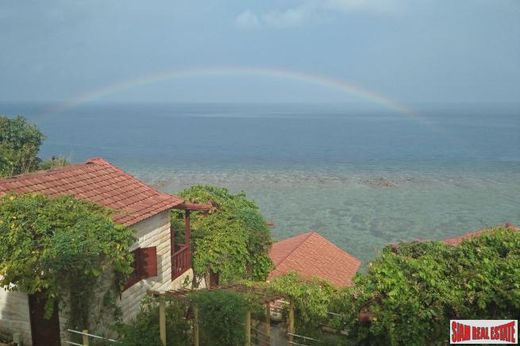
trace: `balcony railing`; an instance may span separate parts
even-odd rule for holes
[[[191,268],[191,252],[188,245],[184,244],[185,245],[178,245],[178,249],[173,253],[171,261],[172,265],[172,280],[173,280],[180,276],[184,273]]]

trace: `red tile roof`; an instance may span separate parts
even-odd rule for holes
[[[26,193],[36,192],[51,196],[64,195],[71,195],[77,198],[91,201],[114,211],[114,221],[127,226],[135,224],[152,216],[181,204],[183,200],[179,197],[160,192],[145,184],[108,162],[101,158],[93,158],[84,163],[71,165],[60,168],[26,174],[0,180],[0,195],[7,192]]]
[[[269,279],[286,274],[291,272],[295,272],[305,278],[319,277],[337,286],[351,286],[352,280],[360,265],[360,260],[349,254],[315,232],[308,232],[274,243],[270,251],[269,255],[276,268],[269,274]]]
[[[486,228],[467,233],[463,235],[443,240],[445,244],[454,246],[458,245],[464,241],[465,240],[481,236],[481,235],[493,232],[493,228]],[[509,223],[507,224],[501,225],[496,227],[500,227],[505,228],[512,231],[520,231],[519,227]]]

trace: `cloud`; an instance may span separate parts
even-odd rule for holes
[[[310,21],[318,19],[321,17],[337,13],[342,14],[346,14],[354,12],[363,12],[371,14],[394,14],[400,12],[403,7],[403,3],[409,0],[302,0],[301,3],[293,7],[285,9],[276,9],[261,13],[255,13],[250,10],[247,10],[239,14],[235,19],[235,24],[238,28],[245,29],[272,28],[287,28],[300,26]]]
[[[286,28],[299,26],[310,19],[314,15],[310,9],[309,4],[306,3],[299,6],[283,10],[277,9],[258,14],[254,13],[250,10],[247,10],[239,14],[235,19],[235,25],[241,29],[255,29],[267,27],[268,28]]]
[[[307,7],[302,6],[298,7],[292,8],[282,11],[278,10],[268,12],[261,17],[262,22],[265,26],[278,28],[282,28],[299,26],[309,19],[311,13]]]
[[[249,10],[246,10],[237,16],[235,20],[235,24],[238,28],[245,29],[255,29],[260,27],[261,25],[258,16]]]
[[[376,14],[390,14],[395,13],[401,10],[403,5],[405,1],[403,0],[327,0],[322,2],[323,6],[331,10],[340,11],[347,13],[356,11],[372,13]]]

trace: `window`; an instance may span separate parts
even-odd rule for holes
[[[124,289],[128,288],[140,281],[147,278],[157,276],[157,252],[156,247],[149,247],[145,248],[138,248],[132,252],[134,259],[133,266],[134,270],[125,284]]]

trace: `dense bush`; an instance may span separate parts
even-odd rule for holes
[[[180,193],[183,198],[191,202],[204,203],[211,203],[214,207],[209,214],[193,213],[191,217],[193,252],[193,266],[196,274],[203,275],[210,271],[219,274],[221,282],[230,282],[243,279],[265,280],[271,268],[271,263],[268,253],[271,242],[270,231],[256,204],[246,198],[245,193],[232,194],[226,189],[217,187],[196,185],[187,189]],[[173,211],[173,223],[181,227],[180,222],[183,216],[181,212]]]
[[[350,312],[366,311],[369,317],[368,322],[358,322],[354,315],[345,319],[350,338],[359,344],[418,345],[443,345],[449,341],[449,319],[519,319],[520,312],[520,233],[504,229],[496,228],[479,237],[468,240],[457,246],[449,246],[439,242],[408,243],[386,247],[378,258],[369,265],[368,272],[355,280],[355,288],[352,295],[346,298],[346,305],[355,306]]]
[[[142,302],[140,311],[136,317],[131,321],[125,324],[121,324],[116,327],[119,337],[122,346],[162,346],[160,339],[159,310],[159,300],[148,298]],[[186,318],[187,308],[184,302],[172,299],[165,300],[166,332],[167,345],[185,346],[192,345],[191,325]]]
[[[203,291],[194,292],[190,298],[194,306],[198,306],[199,314],[200,340],[202,345],[226,346],[243,345],[245,340],[245,314],[248,309],[248,305],[247,301],[243,295],[239,293],[221,290],[213,291]]]

